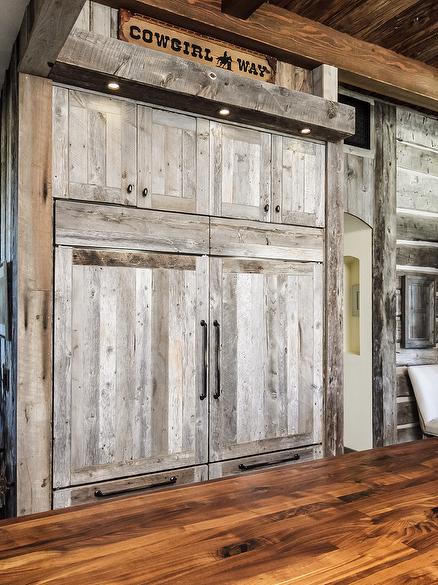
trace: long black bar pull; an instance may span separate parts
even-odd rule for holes
[[[247,465],[242,463],[238,465],[241,471],[248,471],[264,467],[266,467],[293,461],[296,461],[300,459],[300,455],[295,453],[292,457],[283,459],[281,460],[273,461],[258,463]]]
[[[199,395],[200,400],[204,400],[207,396],[208,371],[208,329],[207,324],[205,320],[201,320],[200,324],[203,329],[203,358],[202,381],[202,392],[200,396]]]
[[[158,488],[173,485],[177,482],[177,476],[170,476],[169,480],[153,484],[147,486],[127,488],[125,489],[104,492],[101,490],[96,490],[94,494],[96,498],[102,498],[113,497],[127,494],[137,492],[149,490],[154,488]]]
[[[216,390],[212,397],[215,399],[219,399],[221,392],[221,387],[220,364],[220,347],[221,343],[220,330],[220,324],[216,319],[213,323],[215,328],[216,342],[216,349],[215,347],[216,353]]]

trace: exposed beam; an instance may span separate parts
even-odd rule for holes
[[[215,116],[223,103],[231,107],[230,121],[236,118],[245,123],[297,134],[305,126],[311,129],[313,137],[337,141],[354,133],[354,108],[316,96],[283,88],[274,84],[245,78],[228,71],[203,65],[116,39],[83,31],[75,30],[71,34],[61,52],[52,73],[53,78],[66,83],[78,84],[91,89],[108,92],[107,82],[114,79],[115,71],[120,84],[120,95],[203,114]]]
[[[270,54],[280,59],[312,68],[324,63],[338,67],[340,81],[395,99],[438,111],[438,70],[432,67],[383,48],[355,38],[271,4],[263,4],[248,21],[243,21],[221,12],[221,0],[193,0],[189,2],[177,0],[106,0],[100,0],[116,8],[123,3],[126,8],[245,47]]]
[[[65,2],[57,0],[32,0],[26,12],[20,33],[21,55],[19,67],[20,72],[31,74],[47,78],[51,68],[50,64],[55,62],[59,53],[76,21],[84,5],[86,0],[69,0]]]
[[[265,0],[222,0],[222,12],[233,16],[242,19],[246,19],[250,16],[263,4]]]

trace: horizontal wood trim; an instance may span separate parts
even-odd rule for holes
[[[402,211],[397,213],[397,238],[404,240],[432,242],[438,242],[438,217],[431,217],[418,215],[404,214]]]
[[[231,106],[232,112],[228,119],[298,135],[303,126],[309,127],[314,138],[338,140],[354,133],[354,108],[308,94],[286,89],[270,83],[244,78],[225,70],[214,69],[176,57],[84,31],[74,30],[67,41],[52,72],[54,79],[80,84],[86,87],[108,92],[107,83],[116,73],[118,78],[133,83],[122,83],[119,94],[167,106],[174,106],[178,95],[178,108],[217,117],[218,111],[223,104]]]
[[[397,402],[397,424],[400,425],[411,423],[417,423],[419,419],[418,418],[418,412],[415,400],[408,400],[410,401]]]
[[[410,427],[404,428],[397,428],[397,443],[401,443],[420,440],[422,437],[422,432],[419,424]]]
[[[397,265],[421,267],[426,267],[438,269],[438,252],[437,247],[397,245]]]
[[[136,495],[145,495],[164,488],[161,484],[168,481],[172,478],[176,478],[175,482],[170,483],[169,488],[201,481],[208,480],[208,465],[204,465],[138,476],[82,486],[68,488],[55,491],[53,497],[53,507],[56,509],[84,504],[96,503],[120,499],[120,497],[125,497],[129,494],[123,494],[119,496],[100,498],[96,496],[96,491],[107,493],[133,489],[137,490]]]
[[[211,254],[221,256],[234,256],[260,258],[322,262],[324,257],[324,232],[317,228],[310,228],[290,226],[283,226],[267,223],[258,223],[240,220],[212,219],[210,238]]]
[[[287,465],[294,465],[308,461],[322,458],[322,445],[317,445],[291,450],[281,451],[250,457],[235,459],[228,461],[214,463],[209,465],[209,478],[212,479],[234,475],[246,475],[250,470],[241,470],[240,465],[250,466],[264,465],[258,469],[267,469],[266,465],[270,468],[272,463],[272,468]],[[257,472],[257,466],[252,469]]]
[[[437,69],[378,46],[355,38],[271,4],[262,5],[246,22],[221,12],[221,0],[194,0],[189,3],[178,0],[123,0],[123,7],[245,47],[270,54],[282,60],[294,62],[299,65],[312,68],[324,63],[338,67],[340,81],[381,95],[438,111],[438,73]],[[121,0],[103,0],[105,4],[117,7],[122,4]]]
[[[124,249],[196,254],[207,254],[209,250],[209,219],[204,217],[191,215],[179,215],[171,213],[109,205],[103,205],[57,200],[55,215],[56,227],[55,244],[60,245]]]
[[[434,348],[424,349],[403,349],[397,350],[397,366],[410,366],[421,365],[438,364],[438,348]]]

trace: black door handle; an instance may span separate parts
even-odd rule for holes
[[[216,390],[212,397],[215,399],[219,399],[221,392],[221,388],[220,383],[221,385],[220,366],[220,346],[221,342],[220,333],[220,324],[216,319],[213,323],[215,328],[216,342],[216,349],[215,347],[216,353]]]
[[[204,400],[207,396],[207,387],[208,365],[208,328],[207,324],[205,320],[201,320],[200,324],[203,329],[203,357],[202,380],[202,392],[200,396],[199,395],[200,400]]]
[[[241,471],[248,471],[264,467],[266,467],[293,461],[296,461],[300,459],[300,454],[295,454],[290,458],[286,458],[281,460],[258,463],[247,465],[242,463],[238,465]]]
[[[145,491],[155,488],[168,486],[173,485],[177,482],[177,476],[172,476],[166,481],[153,484],[146,486],[128,488],[120,490],[116,490],[107,492],[103,492],[102,490],[96,490],[94,494],[96,498],[106,498],[118,496],[132,493],[136,492]]]

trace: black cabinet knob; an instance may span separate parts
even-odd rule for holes
[[[269,204],[266,204],[264,207],[264,211],[267,212],[269,211]]]
[[[129,184],[127,188],[127,191],[129,194],[133,192],[133,190],[134,186],[131,184]]]
[[[148,188],[144,188],[142,193],[143,195],[143,197],[147,197],[148,195]]]
[[[280,205],[278,205],[275,207],[275,210],[278,214],[280,211]]]

